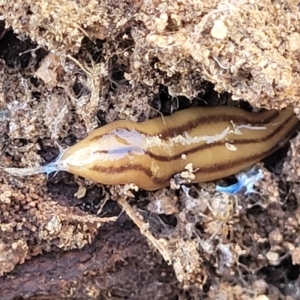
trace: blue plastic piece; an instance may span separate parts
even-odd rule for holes
[[[236,177],[238,181],[235,183],[231,185],[226,187],[217,185],[216,187],[216,191],[218,192],[222,192],[230,194],[236,194],[244,189],[245,189],[244,195],[245,194],[246,195],[251,193],[255,193],[254,186],[256,182],[257,182],[264,177],[262,171],[255,168],[253,168],[248,171],[237,174]]]

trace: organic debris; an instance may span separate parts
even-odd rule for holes
[[[297,1],[216,0],[212,1],[134,1],[58,0],[46,1],[3,0],[0,4],[0,167],[31,167],[51,162],[59,155],[60,147],[66,148],[84,137],[93,129],[118,119],[142,120],[170,114],[175,110],[192,106],[215,105],[241,106],[248,110],[259,107],[280,109],[289,105],[300,116],[299,86],[300,13]],[[232,179],[198,185],[188,185],[193,176],[193,166],[172,179],[172,188],[149,193],[138,190],[135,185],[105,187],[62,172],[48,177],[38,175],[19,179],[0,171],[0,294],[3,299],[43,299],[67,298],[72,299],[241,299],[299,299],[300,270],[299,266],[300,206],[299,166],[300,140],[297,135],[292,141],[288,153],[281,151],[265,161],[266,166],[256,165],[260,178],[255,185],[255,193],[230,195],[216,191],[216,186],[231,186]]]

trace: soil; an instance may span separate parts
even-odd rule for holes
[[[169,115],[178,110],[193,106],[235,105],[250,111],[253,107],[280,108],[290,105],[299,114],[299,21],[299,13],[294,2],[255,5],[249,0],[239,11],[235,6],[216,1],[209,3],[195,1],[189,6],[173,1],[167,5],[162,2],[144,3],[137,1],[109,1],[109,5],[95,1],[83,1],[86,5],[74,3],[66,10],[63,2],[58,10],[55,2],[39,7],[29,1],[24,9],[20,1],[5,5],[0,2],[0,62],[0,167],[29,167],[53,161],[60,154],[60,147],[67,148],[83,138],[93,129],[122,118],[140,122],[161,115]],[[160,299],[181,300],[196,299],[300,299],[300,228],[299,167],[300,140],[296,132],[290,144],[255,166],[263,172],[263,179],[255,186],[257,193],[232,195],[215,193],[215,183],[199,184],[176,190],[167,188],[152,192],[140,191],[133,186],[103,186],[65,172],[55,174],[20,177],[11,176],[0,168],[0,299]],[[217,183],[230,184],[235,178],[227,178]],[[206,37],[201,43],[195,37],[195,32]],[[56,23],[50,21],[56,14],[60,17]],[[213,21],[220,16],[227,17],[218,22]],[[268,26],[272,21],[277,27]]]

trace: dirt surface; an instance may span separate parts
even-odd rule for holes
[[[128,218],[122,217],[112,225],[104,226],[99,232],[92,244],[76,251],[60,252],[56,251],[39,256],[19,266],[8,275],[1,278],[1,299],[51,299],[55,297],[61,299],[59,295],[64,295],[64,298],[75,299],[143,299],[144,295],[157,299],[175,299],[179,292],[177,281],[172,268],[167,266],[160,255],[154,253],[150,250],[146,240]]]
[[[236,105],[250,111],[253,107],[278,108],[289,106],[299,114],[299,87],[300,15],[297,2],[215,1],[121,1],[43,1],[17,0],[0,2],[0,139],[0,167],[27,167],[51,162],[59,155],[60,147],[67,148],[83,138],[93,129],[119,119],[141,121],[192,106]],[[300,213],[299,182],[300,139],[296,132],[290,144],[256,166],[263,174],[263,179],[257,183],[254,194],[227,195],[215,191],[216,183],[201,184],[175,190],[169,188],[151,192],[137,190],[132,186],[103,186],[66,173],[20,177],[10,176],[0,168],[0,299],[258,299],[300,299]],[[217,183],[228,184],[235,179],[229,178]]]

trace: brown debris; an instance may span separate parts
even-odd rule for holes
[[[71,207],[61,205],[56,202],[51,200],[47,194],[43,195],[43,190],[39,190],[31,183],[24,184],[18,181],[17,185],[5,184],[0,184],[0,188],[1,200],[0,205],[2,215],[0,225],[0,237],[1,253],[0,276],[14,269],[17,264],[24,263],[25,259],[29,259],[33,256],[40,254],[44,251],[52,251],[56,249],[68,250],[73,249],[79,249],[91,242],[97,233],[100,226],[104,223],[117,220],[114,218],[103,218],[95,217],[85,214],[79,210]]]
[[[149,295],[154,299],[171,299],[178,293],[177,282],[171,268],[166,265],[159,255],[150,251],[146,239],[141,235],[136,227],[132,226],[126,229],[122,229],[121,223],[115,222],[106,224],[100,229],[98,237],[90,244],[79,250],[63,252],[53,252],[35,257],[21,265],[13,272],[12,276],[0,277],[1,300],[11,300],[20,297],[29,299],[60,299],[66,296],[71,299],[111,299],[113,294],[115,298],[124,298],[128,297],[134,300],[143,299],[144,295]],[[127,262],[131,262],[135,265],[133,269],[132,264]]]
[[[61,64],[58,56],[55,55],[51,53],[49,53],[42,61],[40,66],[36,72],[35,71],[35,76],[43,80],[45,84],[52,88],[56,86],[58,83],[57,72],[58,74],[60,67],[61,69]]]
[[[299,101],[299,75],[298,46],[295,39],[299,30],[299,13],[296,1],[290,0],[284,5],[279,2],[274,3],[249,1],[236,2],[220,1],[193,1],[188,5],[182,5],[176,1],[163,2],[155,1],[142,7],[138,19],[142,21],[147,29],[147,33],[140,28],[136,29],[133,36],[135,40],[143,40],[143,49],[139,49],[140,66],[144,65],[155,56],[160,60],[154,66],[168,75],[168,84],[171,95],[175,96],[179,94],[192,98],[198,85],[196,69],[203,78],[215,84],[215,89],[220,92],[226,91],[232,93],[234,99],[243,99],[256,106],[265,106],[269,108],[280,108]],[[137,79],[141,71],[146,77],[147,71],[133,65],[131,69],[130,80]],[[168,14],[168,22],[163,31],[158,30],[162,14]],[[181,74],[177,78],[175,83],[175,74]],[[147,51],[147,46],[154,51]]]
[[[44,1],[14,0],[0,3],[0,32],[0,166],[28,167],[52,161],[60,153],[57,144],[65,148],[86,136],[94,128],[118,119],[142,121],[160,114],[171,114],[174,109],[196,105],[244,105],[233,101],[241,98],[256,107],[279,109],[290,105],[299,116],[299,57],[300,15],[297,1],[176,1],[80,1],[62,0]],[[249,299],[300,299],[299,286],[300,201],[299,136],[295,136],[282,165],[274,159],[271,167],[258,166],[263,172],[263,179],[257,185],[255,194],[231,196],[215,192],[215,183],[187,186],[193,175],[192,165],[172,179],[174,189],[165,189],[152,193],[144,193],[132,185],[121,187],[104,187],[60,173],[54,177],[34,176],[27,178],[14,178],[0,171],[0,294],[8,299],[45,296],[51,299],[62,297],[73,299],[125,298],[134,299]],[[124,211],[140,230],[133,229]],[[42,266],[46,271],[39,277]]]
[[[286,176],[286,180],[290,182],[300,182],[300,136],[298,135],[293,139],[291,140],[290,145],[290,150],[289,148],[288,156],[285,162],[283,167],[283,171]]]
[[[300,248],[298,247],[296,248],[292,251],[292,260],[293,264],[297,264],[300,265]]]
[[[190,98],[197,94],[203,78],[215,84],[215,89],[220,92],[226,91],[232,93],[234,99],[243,99],[256,106],[263,106],[271,108],[282,108],[291,103],[297,104],[299,100],[299,62],[298,58],[299,46],[299,14],[297,1],[291,0],[286,2],[222,1],[205,2],[194,0],[185,5],[178,1],[157,1],[147,2],[135,1],[77,2],[65,0],[59,2],[53,1],[46,4],[40,1],[26,2],[19,0],[0,6],[0,12],[4,17],[7,26],[11,26],[16,33],[25,34],[42,46],[61,53],[78,51],[84,37],[104,39],[112,41],[125,31],[128,26],[135,24],[132,28],[132,36],[134,43],[131,49],[123,50],[130,60],[126,77],[132,85],[142,83],[151,86],[159,84],[168,84],[171,96],[185,95]],[[151,66],[153,59],[158,61]]]

